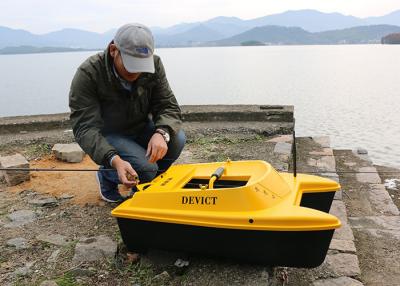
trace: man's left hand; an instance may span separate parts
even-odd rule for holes
[[[168,147],[162,135],[158,133],[154,133],[150,140],[148,144],[146,155],[146,157],[150,159],[148,160],[150,163],[154,163],[163,158],[166,154],[168,150]]]

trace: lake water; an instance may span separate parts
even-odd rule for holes
[[[400,167],[400,46],[391,45],[345,45],[341,46],[282,46],[160,49],[156,52],[162,57],[169,81],[180,104],[283,104],[295,106],[296,132],[297,136],[326,135],[331,137],[332,146],[339,148],[349,148],[362,147],[368,149],[374,162]],[[94,52],[71,53],[18,55],[0,56],[0,117],[6,116],[68,112],[68,93],[70,82],[76,69],[83,60]]]

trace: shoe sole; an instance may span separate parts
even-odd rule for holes
[[[95,174],[98,185],[99,192],[100,196],[102,199],[103,200],[110,203],[117,203],[121,201],[116,201],[108,199],[105,197],[103,195],[101,191],[101,186],[98,174],[98,172],[95,173]]]

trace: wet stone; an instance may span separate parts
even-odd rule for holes
[[[33,211],[29,210],[18,210],[20,211],[16,211],[8,215],[8,218],[12,221],[9,223],[4,225],[6,227],[12,228],[22,226],[28,223],[32,222],[36,220],[36,215]]]
[[[365,155],[369,153],[368,152],[366,149],[360,147],[356,149],[357,154],[361,155]]]
[[[96,261],[100,261],[106,258],[113,258],[117,250],[117,243],[112,240],[108,237],[104,235],[94,237],[86,238],[81,238],[77,244],[75,248],[75,254],[73,258],[73,262],[76,263]]]
[[[349,277],[337,277],[339,278],[334,278],[319,280],[314,282],[313,285],[314,286],[363,286],[363,285],[360,281],[353,279]]]
[[[45,242],[59,246],[64,246],[68,244],[68,240],[67,237],[63,236],[64,235],[54,234],[47,235],[45,234],[41,234],[36,237],[37,240]]]
[[[28,242],[25,238],[19,237],[15,238],[14,238],[7,241],[6,244],[8,246],[15,247],[16,249],[17,250],[24,249],[28,248]]]

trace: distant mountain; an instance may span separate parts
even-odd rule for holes
[[[72,48],[56,47],[44,47],[24,46],[18,46],[16,47],[8,47],[1,49],[0,50],[0,55],[21,54],[43,53],[50,53],[69,52],[82,51],[86,51],[89,49],[82,49],[80,48],[76,49]]]
[[[381,38],[391,33],[400,32],[400,26],[382,25],[374,25],[372,26],[363,26],[338,30],[314,33],[309,32],[297,27],[266,26],[254,28],[250,30],[235,36],[221,40],[210,42],[204,45],[221,46],[235,46],[242,45],[243,43],[255,41],[263,44],[278,45],[291,45],[300,44],[304,45],[309,44],[360,44],[379,43],[381,42]]]
[[[331,32],[357,27],[375,25],[385,25],[400,26],[400,10],[391,13],[380,17],[359,18],[338,13],[325,13],[314,10],[299,10],[275,14],[248,20],[243,20],[236,17],[216,17],[203,22],[183,23],[166,28],[152,27],[157,47],[186,46],[203,46],[212,43],[227,43],[231,41],[237,43],[239,38],[254,44],[260,42],[289,44],[300,43],[315,43],[316,38],[324,43],[348,42],[374,42],[376,38],[370,28],[352,30],[337,32]],[[24,30],[18,30],[0,26],[0,49],[6,47],[27,45],[39,47],[60,47],[94,49],[103,49],[112,39],[116,31],[115,27],[103,33],[97,33],[76,29],[65,29],[41,35],[36,35]],[[359,33],[361,39],[354,35],[344,39],[343,33],[354,33]],[[253,35],[258,39],[246,39]],[[327,31],[331,31],[326,34],[316,35]],[[255,36],[257,34],[266,34],[263,36]],[[343,37],[340,41],[335,39]]]
[[[269,26],[265,26],[261,27],[257,27],[245,32],[226,39],[216,41],[208,44],[219,46],[233,46],[240,45],[246,42],[254,41],[266,44],[295,45],[293,44],[311,44],[313,41],[313,33],[308,32],[302,29],[297,27],[293,27]]]
[[[24,30],[18,30],[0,26],[0,48],[12,46],[25,46],[23,45],[41,47],[65,47],[72,48],[95,49],[104,48],[112,39],[115,32],[107,32],[102,34],[76,29],[65,29],[41,35],[36,35]]]

